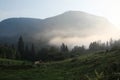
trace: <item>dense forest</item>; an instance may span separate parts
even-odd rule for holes
[[[15,44],[17,45],[11,44],[13,45],[7,44],[0,44],[0,58],[10,59],[21,60],[31,61],[32,62],[37,61],[41,61],[45,62],[50,61],[57,61],[66,59],[71,58],[72,58],[82,55],[92,52],[104,51],[107,52],[113,50],[119,50],[120,48],[120,40],[114,40],[110,39],[110,40],[104,43],[103,43],[100,41],[95,41],[90,43],[89,48],[85,48],[85,46],[84,45],[80,46],[76,46],[72,49],[69,49],[69,45],[68,47],[65,43],[62,43],[60,47],[53,46],[49,45],[43,46],[45,47],[36,48],[36,46],[35,45],[31,43],[32,44],[26,44],[24,41],[23,37],[21,36],[20,36],[17,43]]]

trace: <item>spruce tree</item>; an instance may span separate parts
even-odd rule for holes
[[[20,54],[19,58],[20,56],[20,59],[22,59],[24,58],[24,42],[22,36],[20,36],[18,42],[18,51]]]
[[[61,52],[68,52],[68,48],[67,45],[66,45],[63,43],[62,42],[61,48]]]
[[[31,61],[35,61],[35,48],[33,44],[32,43],[31,50],[30,54],[31,52]]]

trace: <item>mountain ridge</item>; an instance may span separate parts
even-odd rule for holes
[[[9,18],[4,20],[0,22],[0,33],[1,31],[0,37],[10,37],[10,36],[14,37],[22,35],[23,36],[27,39],[25,39],[27,42],[28,38],[27,40],[28,37],[35,42],[40,40],[47,41],[45,42],[52,44],[50,43],[61,41],[59,42],[67,42],[64,39],[69,38],[75,37],[75,36],[80,38],[86,35],[86,36],[90,36],[95,34],[98,35],[105,33],[108,28],[111,28],[111,24],[112,25],[107,19],[100,16],[93,15],[85,12],[77,11],[67,11],[69,12],[65,12],[56,16],[51,17],[43,19],[29,18]],[[102,32],[98,30],[102,29]],[[57,39],[60,38],[61,40],[60,40]],[[58,40],[59,41],[55,41],[57,40]],[[16,38],[15,40],[17,40]]]

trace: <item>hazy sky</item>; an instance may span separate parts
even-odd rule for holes
[[[15,17],[24,17],[41,18],[45,18],[57,15],[62,13],[66,11],[72,10],[83,11],[98,15],[103,16],[107,18],[112,22],[113,22],[113,23],[118,25],[120,20],[120,0],[0,0],[0,20],[2,20],[6,18]]]

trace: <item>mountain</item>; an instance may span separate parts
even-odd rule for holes
[[[110,31],[112,28],[112,24],[106,19],[102,17],[93,15],[91,14],[79,11],[69,11],[62,14],[52,17],[44,19],[25,18],[12,18],[6,19],[0,22],[0,41],[3,42],[13,42],[17,41],[18,38],[21,34],[24,37],[25,41],[30,42],[42,42],[52,44],[61,44],[61,42],[69,43],[74,42],[72,43],[76,42],[74,38],[80,39],[83,38],[89,37],[95,35],[103,35]]]
[[[25,18],[8,18],[10,19],[6,19],[0,22],[0,40],[3,42],[12,42],[17,41],[18,37],[21,35],[28,41],[27,39],[29,38],[30,39],[35,39],[31,36],[33,36],[41,30],[42,29],[41,25],[42,27],[41,21],[43,20],[39,19]]]

